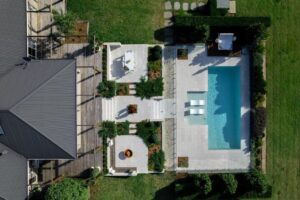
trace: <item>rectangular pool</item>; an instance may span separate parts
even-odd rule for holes
[[[241,111],[240,88],[240,66],[230,67],[215,67],[213,66],[208,68],[208,74],[207,111],[208,137],[208,148],[213,150],[214,149],[240,149],[240,135]]]

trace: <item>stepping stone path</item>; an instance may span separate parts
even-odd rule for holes
[[[173,15],[174,14],[170,11],[165,11],[164,14],[164,19],[171,19]]]
[[[188,11],[189,7],[189,3],[184,3],[182,4],[182,8],[184,11]]]
[[[196,2],[190,2],[192,3],[186,2],[181,3],[180,1],[172,2],[169,0],[167,0],[164,4],[164,10],[165,8],[164,14],[164,18],[165,34],[164,32],[165,38],[165,44],[172,44],[173,42],[173,29],[172,27],[173,23],[172,18],[173,16],[173,12],[175,11],[184,10],[182,11],[197,10],[197,9],[201,10],[205,7],[205,3],[201,2],[200,3]]]
[[[168,2],[165,2],[165,10],[172,10],[172,3],[170,1],[166,1]]]
[[[174,5],[174,9],[176,10],[180,10],[181,4],[180,6],[180,2],[175,2]]]

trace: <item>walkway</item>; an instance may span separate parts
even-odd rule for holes
[[[166,46],[164,49],[164,64],[163,68],[164,86],[164,98],[166,102],[168,110],[171,110],[166,113],[171,113],[172,107],[173,107],[172,115],[165,115],[166,118],[163,124],[163,149],[165,153],[166,163],[165,162],[166,169],[171,171],[175,170],[175,160],[176,156],[175,149],[175,144],[176,140],[175,135],[175,122],[174,118],[176,117],[176,113],[175,108],[176,108],[175,95],[175,61],[176,57],[175,53],[177,49],[171,46]],[[169,105],[173,103],[173,106]]]

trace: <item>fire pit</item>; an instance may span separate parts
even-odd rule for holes
[[[125,159],[126,158],[131,158],[133,154],[132,150],[128,149],[127,148],[124,152]]]

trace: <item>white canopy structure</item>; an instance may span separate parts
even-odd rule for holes
[[[217,44],[218,42],[218,49],[221,50],[232,50],[233,48],[233,41],[237,40],[236,39],[236,38],[233,33],[220,33],[217,39],[216,40]]]

